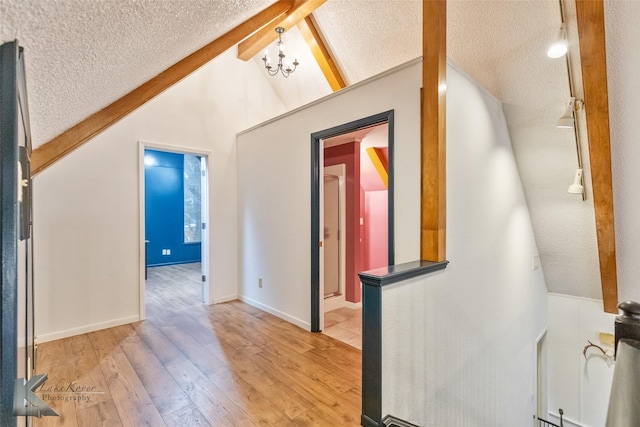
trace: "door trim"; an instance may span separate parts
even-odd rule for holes
[[[394,123],[394,109],[311,134],[311,263],[311,332],[320,332],[320,309],[320,249],[319,245],[320,239],[320,210],[321,206],[320,181],[324,175],[324,166],[321,162],[323,158],[321,154],[322,140],[331,137],[382,124],[388,123],[389,180],[388,193],[388,265],[394,265]]]
[[[209,204],[211,199],[210,189],[211,187],[211,151],[204,150],[188,147],[177,146],[141,140],[138,143],[139,194],[139,309],[139,319],[143,321],[146,317],[145,304],[145,288],[146,284],[145,277],[145,219],[146,215],[145,210],[145,182],[144,153],[145,149],[149,149],[182,154],[193,154],[206,158],[206,167],[208,176],[209,184],[203,193],[202,200]],[[209,262],[202,262],[202,257],[210,253],[211,227],[211,210],[207,208],[208,215],[203,220],[207,225],[207,233],[202,233],[201,242],[201,263],[206,280],[203,296],[208,295],[208,301],[204,301],[205,304],[212,305],[213,295],[213,291],[210,277]]]

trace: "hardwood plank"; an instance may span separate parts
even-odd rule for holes
[[[163,365],[166,366],[187,360],[185,355],[158,329],[149,322],[139,322],[139,323],[132,325],[137,334],[143,339],[145,343]]]
[[[193,427],[213,427],[202,414],[195,405],[191,404],[191,405],[166,415],[163,417],[168,427],[182,427],[186,426]]]
[[[164,366],[138,336],[130,325],[117,328],[124,331],[129,330],[130,334],[120,342],[120,346],[140,380],[144,386],[158,411],[162,415],[170,413],[189,406],[190,402],[179,386],[165,368]]]
[[[181,277],[177,268],[171,266],[158,271],[158,287],[149,290],[148,304],[157,304],[158,317],[151,316],[144,321],[43,344],[37,356],[38,367],[46,367],[51,378],[99,382],[106,392],[101,402],[94,401],[91,405],[57,404],[63,417],[36,420],[35,426],[50,425],[90,426],[149,425],[239,426],[274,425],[349,425],[360,416],[361,383],[360,351],[320,334],[312,334],[260,310],[237,301],[209,307],[187,298],[175,304],[164,304],[163,297],[177,301],[172,295],[182,293],[180,285],[190,280]],[[197,270],[197,266],[181,266],[182,271]]]
[[[295,0],[292,5],[284,14],[265,25],[238,45],[238,53],[237,57],[242,60],[247,61],[264,49],[278,38],[275,28],[282,27],[287,31],[318,8],[320,6],[326,2],[326,0]]]
[[[615,238],[614,214],[611,161],[609,114],[604,17],[604,2],[600,0],[576,0],[576,7],[585,108],[589,146],[589,153],[600,269],[601,282],[604,310],[609,313],[618,313],[618,295]]]
[[[254,426],[245,413],[235,404],[218,388],[190,361],[187,361],[167,367],[170,373],[195,405],[207,420],[214,426]]]
[[[76,409],[78,424],[79,427],[121,427],[122,423],[118,414],[117,408],[112,400],[108,400],[89,406]]]
[[[256,364],[255,357],[258,357],[258,352],[253,354],[238,355],[228,361],[233,374],[249,383],[268,400],[282,411],[289,419],[293,419],[310,408],[314,406],[313,400],[303,396],[291,388],[281,380],[279,376],[271,371],[263,369]]]
[[[55,388],[64,389],[69,382],[71,376],[66,362],[66,358],[62,357],[65,363],[56,363],[50,364],[46,371],[37,370],[40,373],[48,373],[48,380],[41,386],[36,394],[61,416],[57,417],[41,417],[33,424],[37,427],[78,427],[75,409],[75,401],[66,399],[71,396],[57,392]],[[60,350],[60,355],[64,355],[64,343],[59,342],[50,346],[50,350],[56,348]],[[48,364],[44,361],[43,365]],[[50,394],[49,390],[53,391]]]
[[[86,335],[80,335],[64,340],[65,353],[69,368],[70,377],[69,381],[74,383],[74,387],[78,390],[92,390],[92,394],[87,394],[85,399],[75,401],[76,410],[102,403],[111,400],[111,396],[105,379],[97,357],[91,343]]]
[[[92,115],[48,142],[33,150],[31,161],[31,171],[33,177],[49,166],[85,143],[142,105],[247,37],[279,17],[292,7],[292,2],[280,0],[247,20],[205,46],[193,53],[106,107]]]
[[[113,400],[124,426],[145,426],[156,427],[165,425],[160,413],[154,405],[142,383],[124,353],[119,347],[111,332],[107,329],[89,334],[95,350],[100,356],[100,364]]]
[[[188,358],[205,376],[209,378],[229,370],[228,365],[216,357],[191,336],[176,326],[168,326],[160,328],[171,340]]]
[[[250,384],[246,382],[240,377],[229,372],[215,376],[210,381],[220,390],[244,412],[254,424],[261,426],[278,426],[289,421],[283,417],[283,413],[280,409],[273,405],[267,397],[258,391]]]
[[[423,64],[422,114],[421,184],[421,259],[436,261],[446,260],[446,0],[436,0],[434,1],[423,1]]]

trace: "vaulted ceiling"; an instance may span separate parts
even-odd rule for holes
[[[586,200],[566,192],[578,164],[574,131],[554,127],[570,94],[566,61],[546,58],[546,48],[558,31],[561,21],[559,1],[553,0],[462,0],[447,2],[447,48],[450,64],[466,73],[502,102],[528,203],[549,291],[598,299],[602,298],[588,154],[588,142],[583,114],[578,113],[579,148],[585,164]],[[34,145],[38,147],[113,102],[203,46],[275,3],[271,0],[0,0],[0,41],[18,39],[25,48]],[[640,247],[640,224],[632,213],[640,207],[640,197],[630,184],[640,177],[631,160],[640,158],[640,144],[634,144],[640,110],[640,88],[635,75],[640,61],[634,45],[640,38],[640,2],[621,0],[605,2],[611,118],[620,298],[640,300],[640,264],[634,261]],[[327,0],[313,12],[313,19],[347,84],[355,83],[422,55],[422,2],[418,0]],[[332,91],[295,25],[284,34],[288,52],[296,52],[302,65],[289,79],[264,76],[289,110],[315,100]],[[575,93],[580,97],[582,92],[574,1],[566,0],[565,6]],[[262,68],[261,52],[251,60]]]

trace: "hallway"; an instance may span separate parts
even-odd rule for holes
[[[229,426],[284,426],[325,425],[360,426],[361,402],[361,351],[321,334],[312,334],[269,314],[238,301],[209,306],[200,303],[199,264],[150,268],[146,288],[147,320],[38,345],[37,372],[48,374],[49,379],[36,393],[62,416],[34,419],[34,426]]]

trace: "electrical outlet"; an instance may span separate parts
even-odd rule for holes
[[[167,255],[171,255],[171,250],[169,249],[167,249]]]
[[[162,249],[162,255],[167,255],[166,250],[167,249]]]
[[[258,281],[258,287],[260,288],[264,287],[263,286],[262,278],[259,278]]]

